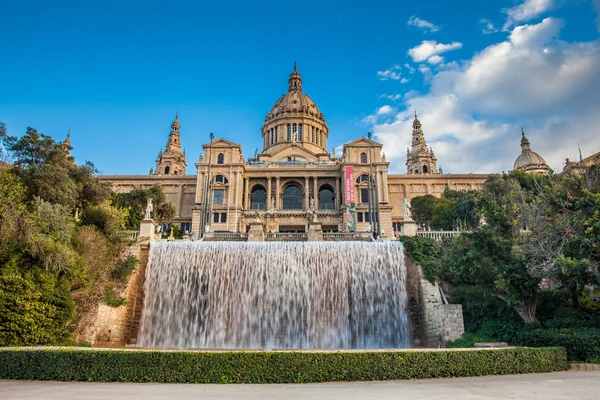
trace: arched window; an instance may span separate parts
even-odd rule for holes
[[[303,140],[303,125],[301,124],[299,124],[298,133],[298,141],[302,142]]]
[[[274,143],[274,132],[272,127],[270,130],[270,145],[273,145]]]
[[[314,143],[315,143],[315,130],[314,126],[312,127],[311,128],[311,142]]]
[[[428,173],[428,168],[427,166],[423,166],[423,173],[426,174]]]
[[[302,191],[299,186],[294,185],[296,184],[291,184],[286,187],[283,192],[283,209],[303,209],[303,204],[302,206],[303,200]]]
[[[368,161],[367,158],[367,154],[364,152],[360,154],[360,161],[361,163],[365,163],[365,165]]]
[[[323,185],[319,191],[319,209],[335,209],[335,203],[333,189],[328,185]]]
[[[369,182],[369,176],[367,174],[363,174],[356,178],[356,184],[365,183]]]
[[[291,124],[288,123],[287,126],[287,141],[290,142],[291,140]]]
[[[316,132],[316,143],[318,146],[320,141],[319,138],[319,130],[317,127]]]
[[[275,143],[278,143],[278,126],[276,126],[275,129]]]
[[[217,164],[224,164],[224,155],[223,153],[219,153],[218,155]]]
[[[225,176],[221,175],[216,175],[214,180],[219,183],[228,184],[228,180]]]
[[[174,175],[177,175],[178,173],[178,172],[176,169],[174,172]]]
[[[266,192],[265,188],[261,185],[256,185],[252,188],[251,195],[251,201],[250,208],[256,210],[261,210],[266,209]]]
[[[167,166],[165,168],[165,174],[169,174],[170,170],[170,168],[171,167]]]

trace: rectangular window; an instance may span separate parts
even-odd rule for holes
[[[371,222],[370,214],[369,213],[365,213],[365,222]]]
[[[369,190],[367,189],[361,189],[361,203],[369,204]]]
[[[190,230],[190,223],[186,223],[185,231],[186,230],[188,233]]]
[[[278,143],[278,126],[276,126],[275,129],[275,143]]]
[[[287,141],[290,142],[291,142],[291,124],[287,124]]]
[[[185,232],[185,223],[181,223],[180,230],[183,232]]]
[[[213,221],[214,223],[218,223],[219,221],[219,213],[214,213],[213,217]]]
[[[299,124],[298,139],[298,141],[302,142],[303,140],[303,124]]]
[[[363,222],[363,213],[359,212],[358,214],[357,212],[357,222]]]
[[[224,190],[220,189],[216,189],[218,190],[214,190],[214,193],[213,204],[223,204],[223,202]]]
[[[270,134],[271,135],[270,140],[271,138],[270,142],[270,145],[273,145],[274,143],[274,132],[272,128]]]
[[[221,213],[220,222],[223,223],[227,222],[227,214],[225,213]]]

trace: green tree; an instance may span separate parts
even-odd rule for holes
[[[411,207],[410,207],[412,218],[419,224],[429,224],[431,223],[435,206],[438,200],[434,195],[427,195],[414,197],[411,201]]]
[[[129,213],[125,223],[126,229],[138,229],[141,221],[144,217],[148,199],[152,199],[154,208],[153,219],[160,224],[167,224],[171,222],[175,216],[175,207],[167,201],[163,189],[161,185],[155,185],[147,189],[135,189],[127,193],[122,193],[114,195],[112,199],[112,205],[118,208],[128,210]]]

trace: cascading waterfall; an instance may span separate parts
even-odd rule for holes
[[[200,242],[152,243],[145,284],[145,300],[138,342],[141,347],[175,348],[316,349],[397,348],[408,347],[410,343],[407,312],[406,273],[402,244],[393,242]]]

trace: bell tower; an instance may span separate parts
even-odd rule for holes
[[[177,112],[176,117],[171,126],[171,130],[165,151],[160,150],[156,163],[156,168],[155,175],[185,175],[186,169],[186,157],[185,150],[181,152],[180,131],[180,124],[178,120],[178,114]]]
[[[437,160],[431,147],[428,149],[424,136],[421,123],[417,116],[416,111],[413,123],[412,144],[411,149],[407,149],[407,159],[406,163],[407,169],[407,174],[439,174],[436,164]]]

